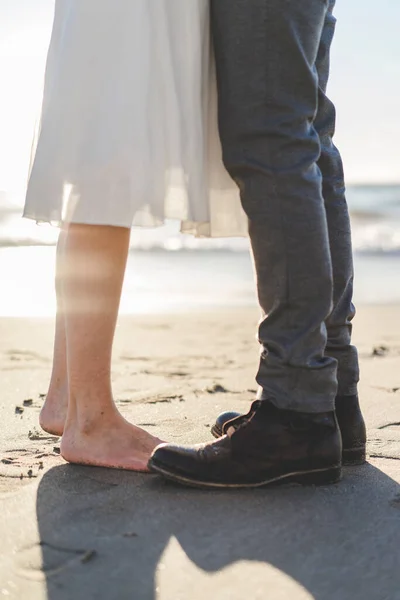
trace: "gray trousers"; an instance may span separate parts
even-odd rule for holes
[[[341,156],[332,141],[335,128],[335,108],[325,94],[329,71],[329,55],[335,24],[332,12],[335,1],[323,0],[211,0],[212,23],[216,57],[219,94],[219,122],[225,166],[240,188],[243,207],[248,217],[256,274],[259,301],[264,315],[259,327],[259,338],[262,349],[257,381],[262,390],[261,398],[270,399],[277,407],[309,412],[325,412],[333,409],[335,396],[356,394],[359,375],[357,351],[351,344],[351,322],[355,312],[352,302],[353,270],[350,223],[346,200]]]

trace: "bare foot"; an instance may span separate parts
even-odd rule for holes
[[[68,391],[66,386],[54,391],[50,389],[47,395],[39,417],[39,422],[42,429],[48,433],[58,436],[62,436],[68,408]]]
[[[162,441],[146,432],[142,429],[131,424],[116,411],[98,421],[86,431],[79,430],[76,423],[70,422],[66,424],[65,431],[61,441],[61,454],[65,460],[71,463],[94,466],[143,472],[149,472],[147,464],[153,451]]]

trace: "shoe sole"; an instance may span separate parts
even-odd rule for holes
[[[342,466],[357,466],[362,465],[366,463],[366,445],[365,445],[354,448],[348,449],[343,449],[342,454]],[[221,429],[220,430],[215,424],[211,429],[212,434],[217,440],[224,435]]]
[[[304,471],[286,474],[278,477],[267,479],[263,481],[255,483],[250,483],[230,484],[210,482],[198,481],[189,479],[183,475],[172,473],[163,466],[150,459],[149,463],[149,467],[153,472],[157,473],[174,482],[201,489],[237,489],[266,487],[278,483],[297,483],[303,485],[325,485],[338,483],[342,478],[342,473],[341,466],[330,467],[329,469],[321,469],[310,471]]]

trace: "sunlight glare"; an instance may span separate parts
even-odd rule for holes
[[[0,42],[0,84],[2,92],[0,98],[0,188],[9,190],[20,188],[25,182],[28,170],[30,153],[35,123],[39,113],[43,89],[43,81],[48,39],[47,30],[26,28],[8,36]]]

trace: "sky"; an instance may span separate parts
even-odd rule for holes
[[[398,33],[400,22],[400,0],[337,0],[336,14],[338,21],[336,36],[332,52],[332,67],[329,94],[336,103],[338,118],[336,142],[343,154],[348,183],[400,183],[400,37]],[[23,189],[26,180],[33,129],[40,107],[44,66],[51,30],[54,0],[0,0],[0,189],[9,191]]]

